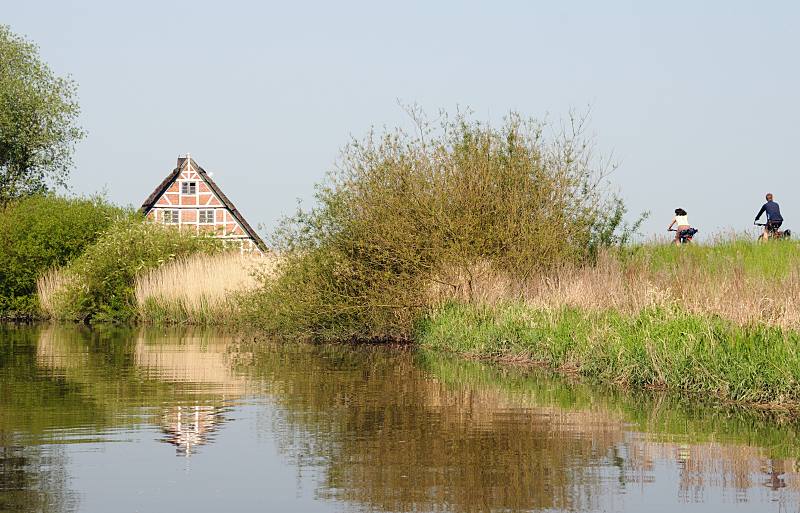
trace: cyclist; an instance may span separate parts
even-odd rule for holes
[[[762,238],[767,241],[771,233],[774,236],[782,224],[783,220],[780,211],[779,205],[773,201],[773,194],[769,192],[766,196],[766,202],[759,211],[754,222],[758,222],[762,214],[766,213],[766,217],[767,221],[764,227]]]
[[[678,208],[674,210],[675,214],[667,230],[672,230],[673,226],[677,225],[675,229],[675,244],[680,246],[680,236],[681,232],[685,230],[689,230],[691,227],[688,221],[688,216],[686,211],[682,208]]]

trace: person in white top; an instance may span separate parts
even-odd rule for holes
[[[672,230],[673,226],[675,226],[675,244],[680,246],[680,235],[681,231],[690,229],[691,227],[688,221],[688,216],[686,211],[681,208],[677,208],[675,211],[675,215],[672,220],[670,226],[669,224],[668,230]]]

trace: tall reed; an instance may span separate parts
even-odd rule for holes
[[[63,299],[64,292],[72,283],[72,279],[65,268],[52,268],[39,276],[36,283],[39,306],[44,315],[49,318],[54,318],[58,317],[59,312],[63,311],[63,307],[60,303]]]
[[[240,294],[253,291],[259,284],[257,275],[271,272],[277,262],[277,256],[243,255],[237,252],[227,252],[219,254],[197,254],[178,259],[151,271],[138,275],[135,281],[135,297],[140,320],[152,322],[181,322],[197,324],[224,324],[233,321],[238,315]]]
[[[40,292],[52,317],[61,320],[71,320],[87,322],[110,321],[130,321],[135,319],[137,314],[134,293],[134,282],[137,276],[179,258],[198,253],[215,253],[221,251],[221,243],[216,239],[179,231],[171,226],[152,223],[138,216],[116,221],[92,244],[73,260],[50,277],[39,281]]]

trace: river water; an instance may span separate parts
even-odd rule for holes
[[[317,346],[294,343],[255,343],[218,330],[89,328],[47,325],[32,327],[0,327],[0,511],[27,512],[356,512],[610,511],[631,512],[729,512],[800,511],[799,425],[790,420],[701,405],[678,398],[619,392],[561,380],[540,372],[499,367],[398,347]]]

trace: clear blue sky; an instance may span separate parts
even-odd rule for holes
[[[663,2],[444,2],[351,2],[136,1],[5,1],[0,20],[40,44],[42,55],[58,73],[69,73],[79,84],[82,120],[89,136],[78,148],[72,189],[81,194],[105,189],[113,201],[138,205],[173,167],[178,154],[189,152],[209,171],[251,222],[270,228],[281,216],[294,210],[296,197],[311,200],[314,183],[321,180],[350,136],[363,136],[371,126],[405,125],[408,121],[396,102],[417,103],[431,113],[470,106],[478,118],[497,121],[511,109],[536,117],[562,118],[572,108],[593,107],[590,127],[602,152],[613,155],[622,164],[612,178],[633,211],[652,210],[645,232],[662,234],[676,206],[684,207],[703,234],[750,225],[765,192],[774,191],[789,226],[800,230],[800,181],[796,145],[800,115],[800,4],[792,2],[683,1]]]

